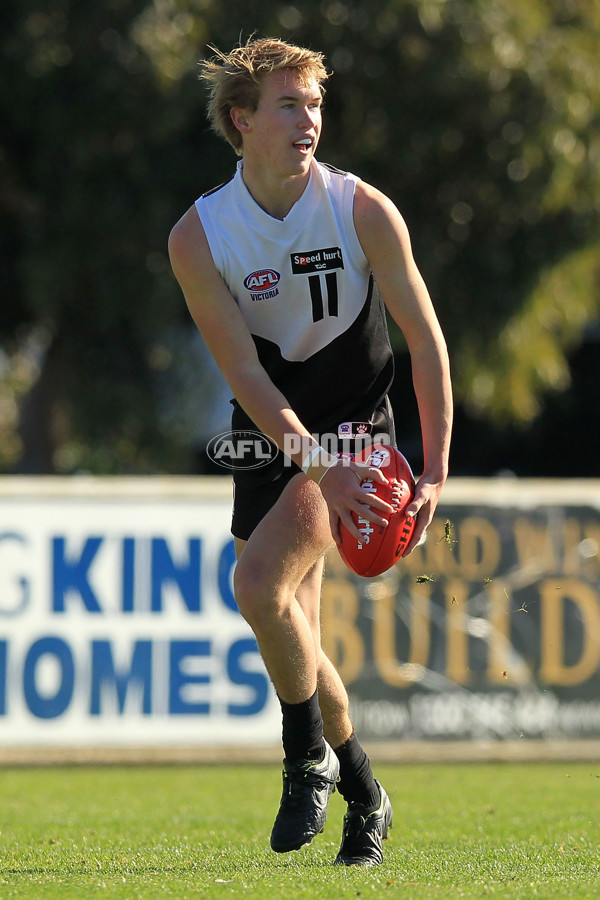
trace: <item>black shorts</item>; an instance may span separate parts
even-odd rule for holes
[[[231,531],[234,536],[247,541],[254,529],[275,504],[291,479],[300,473],[301,469],[280,451],[270,463],[262,468],[234,470],[234,498]],[[349,437],[339,437],[336,446],[331,447],[331,441],[325,442],[326,449],[332,452],[353,452],[366,446],[359,428],[364,424],[369,426],[368,435],[385,434],[393,446],[396,442],[393,413],[387,396],[367,423],[343,423],[347,425],[359,425]],[[335,425],[331,432],[326,430],[322,434],[339,434],[341,426]]]

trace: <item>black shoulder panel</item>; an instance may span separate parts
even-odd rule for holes
[[[233,178],[228,181],[222,183],[202,194],[200,197],[205,198],[217,192],[230,183]]]
[[[327,163],[320,163],[320,165],[327,169],[331,172],[337,174],[343,175],[347,175],[348,172],[340,169]]]

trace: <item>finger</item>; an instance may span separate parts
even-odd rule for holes
[[[369,479],[386,485],[389,481],[380,468],[369,466],[364,466],[355,463],[351,466],[358,476],[359,475],[361,481]]]
[[[418,520],[410,540],[402,556],[404,558],[411,554],[414,549],[421,543],[425,532],[425,523],[420,524]]]
[[[329,521],[331,533],[334,540],[336,544],[341,544],[341,536],[339,526],[339,518],[337,515],[330,511],[329,516]]]
[[[425,542],[426,536],[426,531],[433,518],[433,513],[430,505],[424,503],[419,514],[416,518],[415,528],[403,556],[407,556],[419,545]]]
[[[389,524],[389,516],[394,513],[394,508],[389,504],[376,496],[369,499],[369,504],[365,504],[364,501],[353,505],[353,510],[361,517],[375,524],[386,526]]]
[[[364,480],[377,481],[382,484],[387,484],[389,483],[382,474],[380,470],[372,467],[366,468],[361,471],[362,467],[355,467],[354,472],[359,478],[359,483],[357,486],[360,490],[360,499],[361,507],[366,506],[370,509],[377,511],[386,517],[390,515],[394,512],[394,507],[381,497],[375,493],[367,492],[361,487]],[[382,525],[381,517],[372,519],[370,515],[366,517],[370,520]],[[373,477],[365,474],[372,471]],[[358,499],[356,491],[354,496]],[[368,499],[368,503],[364,502]],[[388,524],[386,520],[385,524]]]
[[[415,493],[411,501],[406,508],[405,515],[410,516],[417,517],[423,507],[427,504],[428,500],[426,496],[422,495],[418,485],[416,485]]]
[[[422,502],[416,501],[414,498],[406,508],[405,513],[406,517],[416,517],[418,514],[423,504]]]
[[[364,540],[364,537],[359,530],[358,526],[353,517],[347,509],[340,512],[340,520],[346,529],[357,543],[362,544]],[[358,514],[362,518],[366,518],[362,511]]]

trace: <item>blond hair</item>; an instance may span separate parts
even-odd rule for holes
[[[304,85],[315,79],[324,94],[323,82],[330,76],[323,62],[323,54],[293,45],[281,40],[272,38],[248,39],[245,45],[236,47],[229,53],[225,54],[213,47],[209,47],[215,54],[214,58],[201,61],[201,77],[209,87],[208,117],[213,129],[230,143],[238,155],[242,155],[242,136],[231,120],[231,108],[238,107],[255,111],[259,103],[262,76],[281,69],[290,69],[297,72]]]

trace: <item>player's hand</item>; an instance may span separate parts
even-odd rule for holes
[[[379,468],[359,465],[346,459],[340,459],[326,471],[320,483],[321,490],[328,505],[331,533],[337,545],[341,542],[340,521],[359,543],[362,538],[351,513],[355,513],[375,524],[387,526],[389,516],[393,511],[393,507],[382,499],[374,495],[368,495],[369,505],[365,503],[366,495],[360,485],[362,480],[368,479],[384,484],[388,481]]]
[[[426,530],[433,518],[445,480],[432,473],[425,472],[416,483],[414,496],[406,510],[407,516],[416,516],[416,525],[410,541],[402,557],[408,556],[416,546],[424,540]]]

